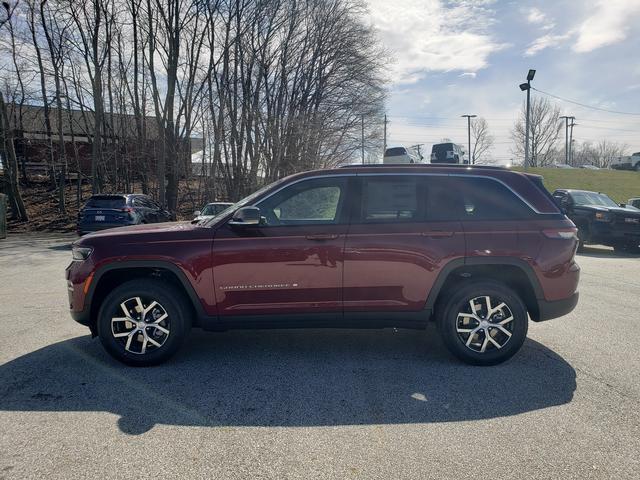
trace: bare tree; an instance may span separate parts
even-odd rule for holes
[[[490,133],[488,123],[483,117],[473,118],[471,122],[471,158],[473,164],[478,163],[494,163],[491,159],[489,155],[494,143],[494,138]]]
[[[552,163],[554,149],[558,140],[562,126],[559,119],[561,111],[557,105],[551,103],[547,98],[534,96],[531,100],[530,111],[530,126],[529,130],[530,152],[529,165],[533,167],[542,167]],[[526,130],[526,105],[523,104],[519,118],[512,129],[511,136],[514,142],[512,152],[520,158],[524,158]]]
[[[21,103],[33,91],[43,109],[49,164],[64,166],[70,158],[78,171],[78,204],[81,197],[81,156],[86,156],[87,146],[79,148],[76,141],[90,144],[92,191],[137,188],[155,195],[171,210],[176,211],[180,192],[189,194],[190,202],[203,201],[215,196],[234,200],[279,177],[303,170],[328,167],[360,158],[363,140],[366,153],[373,157],[381,148],[387,60],[370,25],[364,21],[366,5],[362,0],[310,0],[291,2],[276,0],[27,0],[28,49],[33,55],[22,54],[20,36],[10,47],[14,72],[0,72],[0,76]],[[203,147],[197,193],[189,186],[192,146],[200,142]],[[64,193],[65,178],[60,176],[58,187]]]
[[[2,1],[0,7],[0,28],[2,28],[8,21],[9,23],[18,4],[17,0],[12,4],[7,1]]]
[[[618,157],[623,156],[628,154],[629,149],[628,145],[603,139],[594,146],[597,153],[595,166],[602,168],[608,168],[611,164],[612,160]]]
[[[16,156],[14,148],[14,139],[13,137],[6,106],[2,92],[0,92],[0,157],[7,172],[9,179],[8,191],[9,201],[14,217],[24,221],[28,221],[28,216],[22,198],[20,191],[17,172],[18,168]]]

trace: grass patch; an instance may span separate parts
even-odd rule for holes
[[[595,191],[605,193],[618,203],[625,203],[629,198],[640,197],[640,173],[631,171],[603,170],[573,169],[541,168],[531,168],[528,172],[543,176],[545,187],[551,192],[559,188],[569,188]],[[513,169],[523,171],[522,167]]]

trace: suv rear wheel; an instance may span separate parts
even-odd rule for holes
[[[188,307],[183,297],[163,283],[153,279],[137,279],[125,283],[113,290],[104,300],[99,311],[97,325],[98,335],[107,352],[121,362],[134,366],[147,366],[162,363],[174,354],[182,343],[191,326]]]
[[[486,280],[470,282],[448,296],[441,306],[438,324],[442,339],[450,352],[464,362],[475,365],[494,365],[505,361],[511,357],[520,349],[526,338],[528,327],[528,316],[523,302],[515,292],[499,282]]]

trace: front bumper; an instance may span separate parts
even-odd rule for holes
[[[557,318],[565,315],[573,311],[577,304],[579,299],[579,293],[575,292],[573,295],[565,299],[554,301],[538,300],[538,304],[539,310],[537,318],[533,318],[533,320],[538,322]]]

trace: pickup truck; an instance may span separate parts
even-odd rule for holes
[[[612,169],[623,170],[631,170],[640,171],[640,152],[636,152],[629,156],[624,156],[613,159],[610,165]]]
[[[578,251],[582,251],[585,243],[612,246],[616,251],[636,254],[640,253],[640,210],[629,205],[619,205],[604,193],[580,190],[566,189],[559,189],[553,192],[553,197],[559,206],[574,223],[578,229]]]

